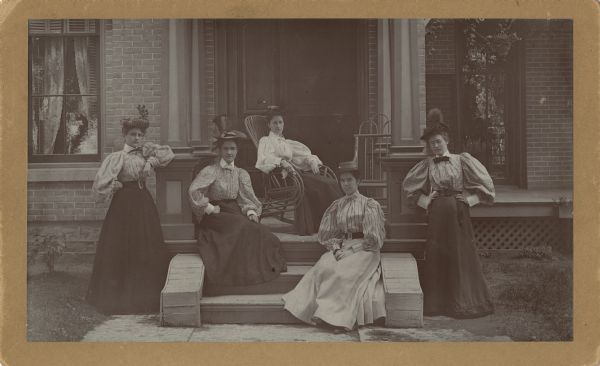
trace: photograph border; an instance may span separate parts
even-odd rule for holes
[[[276,365],[372,365],[404,364],[485,365],[577,365],[598,364],[600,360],[600,209],[600,131],[598,127],[599,43],[599,3],[595,0],[549,0],[539,1],[517,0],[503,1],[483,0],[445,1],[441,0],[397,1],[326,0],[314,1],[222,0],[218,2],[174,0],[158,0],[123,3],[116,0],[93,1],[61,0],[42,2],[31,0],[0,0],[0,168],[4,177],[0,184],[0,302],[0,365],[61,365],[74,364],[97,365],[139,364]],[[492,18],[573,19],[573,69],[574,213],[573,288],[573,342],[475,342],[428,343],[405,342],[383,343],[137,343],[27,342],[26,256],[27,228],[27,150],[28,70],[27,23],[28,19],[191,18]]]

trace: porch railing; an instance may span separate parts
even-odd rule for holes
[[[361,181],[359,187],[362,193],[377,200],[382,206],[387,213],[388,202],[387,191],[387,177],[382,165],[382,159],[388,155],[391,142],[390,120],[387,116],[380,114],[371,119],[360,124],[358,133],[354,135],[354,156],[353,160],[357,165],[359,169],[361,177]]]

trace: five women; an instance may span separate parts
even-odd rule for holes
[[[306,235],[318,230],[318,241],[328,249],[291,292],[284,295],[285,309],[306,323],[329,326],[342,331],[371,323],[386,316],[379,252],[385,238],[384,215],[379,202],[358,193],[358,173],[355,166],[341,167],[339,173],[340,185],[345,194],[342,198],[336,181],[318,174],[321,161],[303,143],[283,138],[284,121],[281,113],[272,113],[268,119],[270,134],[260,139],[256,167],[267,174],[279,167],[284,172],[300,171],[307,191],[295,218],[298,232]],[[102,228],[87,299],[102,311],[108,313],[157,312],[160,291],[164,283],[169,259],[163,240],[156,208],[144,182],[154,167],[166,166],[174,157],[170,147],[141,142],[148,125],[147,119],[138,119],[123,121],[124,149],[109,155],[103,163],[96,177],[93,188],[99,195],[112,201]],[[430,155],[410,170],[402,185],[410,200],[428,211],[429,227],[423,285],[426,315],[447,315],[460,318],[482,316],[494,312],[474,243],[469,207],[481,202],[492,203],[494,199],[494,185],[485,167],[468,153],[457,155],[448,153],[448,127],[442,123],[440,113],[433,111],[428,117],[430,122],[422,137]],[[202,169],[189,188],[189,200],[199,226],[198,249],[205,265],[207,283],[228,286],[249,285],[271,281],[287,270],[279,239],[259,222],[261,204],[254,193],[248,172],[235,165],[238,142],[246,136],[236,131],[226,131],[215,137],[218,156],[216,162]]]

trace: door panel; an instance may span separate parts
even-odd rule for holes
[[[241,100],[243,113],[247,115],[264,111],[265,106],[279,102],[278,97],[279,62],[278,25],[277,21],[250,21],[244,22],[241,30],[242,43],[242,83],[243,91]]]
[[[285,113],[285,137],[303,142],[329,166],[336,168],[339,162],[351,160],[353,156],[353,135],[358,127],[358,22],[351,20],[247,20],[239,22],[235,32],[238,38],[239,62],[234,70],[230,69],[233,74],[239,72],[239,88],[227,94],[236,94],[237,111],[228,111],[230,116],[238,116],[240,126],[245,115],[261,113],[267,105],[280,105]]]
[[[353,154],[353,136],[358,126],[357,85],[357,22],[349,20],[303,20],[283,23],[281,35],[281,100],[286,112],[286,136],[303,142],[329,166],[336,168],[340,161],[352,160]]]

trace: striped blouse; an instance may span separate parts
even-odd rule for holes
[[[337,199],[327,209],[324,214],[319,228],[318,237],[319,242],[330,250],[340,248],[343,241],[345,233],[351,233],[362,232],[364,236],[362,250],[374,251],[378,250],[382,247],[385,236],[385,217],[380,205],[376,200],[364,196],[357,191],[354,194]]]
[[[250,177],[247,171],[233,165],[226,165],[223,160],[219,162],[206,167],[196,176],[188,190],[189,198],[192,209],[198,220],[201,220],[207,207],[211,207],[210,201],[215,201],[232,199],[236,201],[243,214],[246,215],[253,213],[260,215],[262,206],[255,194],[253,190]]]
[[[403,188],[410,203],[418,205],[427,210],[427,197],[432,190],[450,190],[462,192],[468,202],[469,206],[473,206],[479,203],[492,204],[495,197],[495,191],[493,182],[486,168],[475,158],[468,153],[456,154],[447,153],[449,160],[436,163],[429,157],[416,164],[407,174],[403,182]]]

